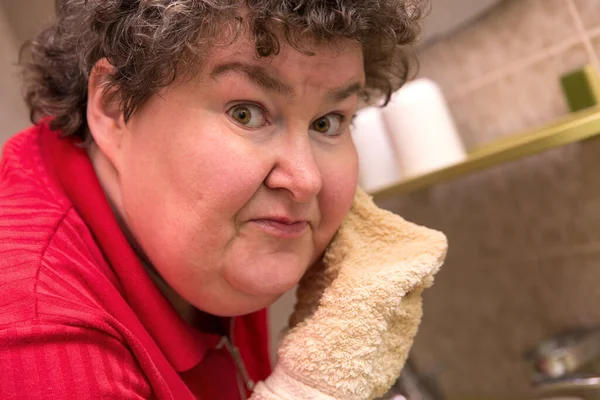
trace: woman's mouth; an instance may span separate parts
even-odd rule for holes
[[[265,233],[282,238],[297,238],[302,236],[308,228],[308,221],[304,220],[298,220],[294,221],[284,218],[260,218],[251,220],[250,222],[256,225],[260,229],[262,229]]]

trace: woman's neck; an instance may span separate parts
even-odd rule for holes
[[[185,321],[191,324],[195,323],[196,308],[194,307],[170,287],[152,265],[142,250],[134,236],[127,226],[124,216],[124,210],[119,186],[118,173],[110,161],[93,142],[88,148],[88,153],[97,177],[111,207],[117,221],[126,238],[140,260],[150,277],[177,312]]]

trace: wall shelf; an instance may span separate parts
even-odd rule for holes
[[[591,138],[600,135],[600,106],[591,108],[573,113],[561,120],[534,130],[500,139],[469,153],[465,161],[424,175],[411,178],[392,186],[371,193],[377,201],[391,196],[413,192],[466,175],[551,149]]]

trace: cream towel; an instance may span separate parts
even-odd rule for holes
[[[253,399],[325,399],[366,400],[384,395],[397,378],[408,355],[422,315],[421,292],[433,283],[433,277],[443,263],[447,248],[446,238],[442,233],[415,225],[390,212],[378,208],[367,194],[359,189],[351,209],[326,252],[322,262],[310,269],[300,282],[297,294],[297,303],[287,331],[278,349],[278,363],[272,376],[264,383],[258,383]]]

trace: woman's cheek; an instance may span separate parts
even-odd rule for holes
[[[319,197],[319,205],[322,217],[320,229],[317,239],[317,252],[316,257],[320,256],[327,246],[335,234],[350,209],[356,192],[358,181],[358,162],[354,150],[337,165],[332,166],[323,176],[323,188]]]
[[[339,225],[350,208],[355,195],[358,183],[358,157],[354,145],[350,142],[344,151],[337,158],[331,159],[324,169],[323,176],[323,204],[321,204],[324,216],[332,216]]]

